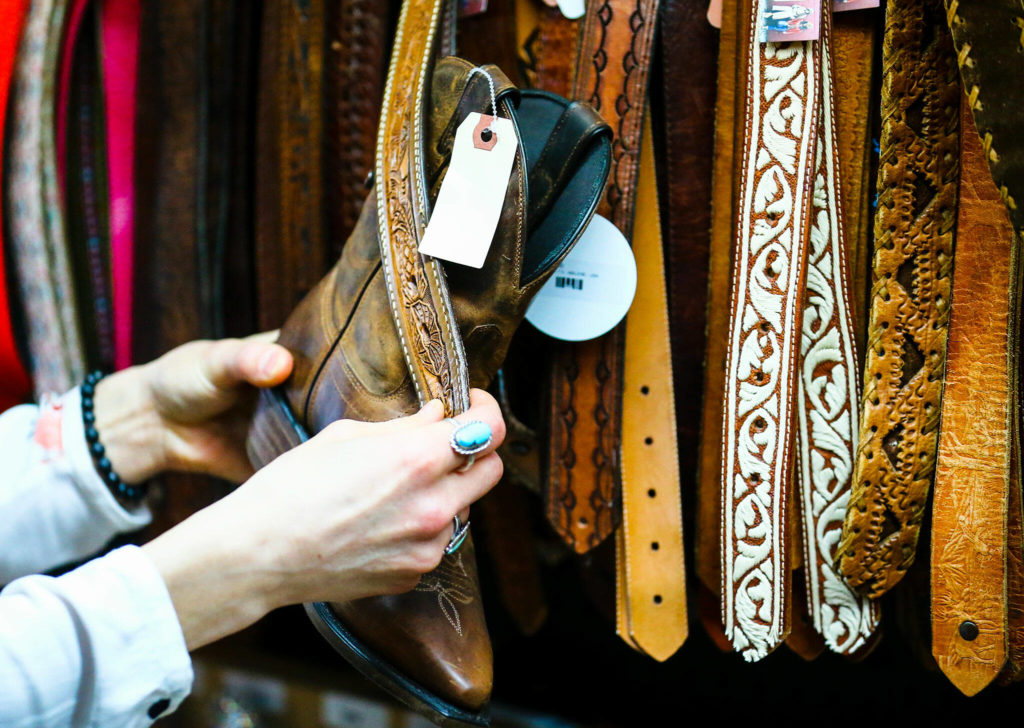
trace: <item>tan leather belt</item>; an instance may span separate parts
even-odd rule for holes
[[[931,574],[933,653],[942,671],[964,694],[975,695],[1001,672],[1007,655],[1007,523],[1011,454],[1011,385],[1016,358],[1012,351],[1017,340],[1013,328],[1018,303],[1016,266],[1020,255],[1014,244],[1014,231],[991,174],[965,98],[961,114],[961,175],[953,284],[939,442],[933,496]]]
[[[817,125],[820,64],[816,42],[760,43],[756,2],[741,2],[742,46],[746,58],[743,142],[734,248],[722,443],[722,605],[725,630],[735,649],[749,661],[761,659],[783,642],[788,632],[790,578],[788,509],[793,450],[795,389]]]
[[[852,586],[876,598],[897,583],[913,561],[934,470],[949,305],[958,172],[957,138],[959,98],[955,57],[938,0],[894,0],[888,3],[883,51],[882,118],[872,288],[858,454],[852,492],[839,548],[838,569]]]
[[[604,336],[589,342],[560,346],[554,363],[550,414],[549,475],[546,502],[548,520],[563,541],[582,554],[608,537],[619,523],[622,370],[625,326],[620,325]],[[612,169],[605,199],[597,209],[631,240],[636,179],[640,150],[641,127],[658,0],[605,0],[589,3],[582,31],[573,98],[590,103],[615,130]],[[673,436],[663,432],[660,437]]]
[[[821,55],[821,94],[813,195],[813,207],[806,284],[802,298],[803,312],[799,373],[797,378],[798,460],[804,556],[804,573],[810,621],[832,651],[848,654],[859,650],[878,626],[878,611],[869,600],[853,591],[836,572],[832,560],[849,498],[857,441],[858,365],[848,280],[847,243],[838,158],[835,96],[833,91],[832,36],[831,11],[824,10],[818,51]]]
[[[1004,685],[1020,680],[1024,673],[1024,518],[1022,514],[1022,500],[1020,466],[1019,400],[1017,390],[1019,383],[1019,373],[1015,372],[1013,401],[1011,413],[1013,427],[1009,484],[1006,551],[1007,566],[1007,661],[999,680]],[[1020,238],[1013,243],[1019,250]]]
[[[633,249],[637,264],[638,288],[627,319],[625,351],[622,438],[622,527],[616,532],[617,588],[617,634],[641,652],[662,661],[674,654],[687,638],[688,630],[678,447],[676,439],[672,362],[665,274],[651,124],[649,118],[644,127],[637,187],[636,220],[633,237]]]

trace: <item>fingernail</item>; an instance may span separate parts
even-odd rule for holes
[[[271,348],[262,355],[260,359],[259,368],[260,374],[265,378],[271,378],[277,373],[281,365],[283,358],[281,353],[275,348]]]

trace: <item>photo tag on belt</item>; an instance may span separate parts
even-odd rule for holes
[[[818,40],[820,33],[821,0],[759,0],[760,17],[758,27],[761,42],[782,43],[780,42]]]
[[[518,143],[513,123],[508,119],[472,112],[457,129],[450,163],[419,247],[420,253],[451,262],[476,268],[482,267],[493,238],[502,210]]]
[[[600,336],[612,329],[626,316],[634,297],[637,283],[636,263],[630,247],[622,233],[608,220],[595,214],[579,241],[536,295],[526,313],[526,319],[542,332],[554,338],[569,341],[584,341]]]
[[[878,8],[880,5],[880,0],[833,0],[832,9],[835,12],[864,9]]]

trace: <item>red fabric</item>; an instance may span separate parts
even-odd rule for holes
[[[31,382],[17,350],[11,324],[10,309],[2,241],[3,221],[0,217],[0,411],[28,400],[31,389]],[[15,59],[29,0],[0,0],[0,170],[3,164],[3,137],[2,130],[6,128],[6,113]]]
[[[135,107],[141,7],[140,0],[102,0],[102,48],[110,205],[110,236],[115,354],[115,367],[119,369],[132,365],[132,333],[134,222],[134,193],[133,176]]]

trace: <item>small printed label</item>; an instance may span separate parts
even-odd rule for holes
[[[820,34],[820,0],[761,0],[761,22],[759,30],[761,42],[779,43],[780,42],[817,40]]]
[[[637,279],[636,266],[631,249],[621,232],[605,218],[596,214],[578,242],[553,275],[538,292],[526,313],[526,319],[542,332],[554,338],[569,341],[583,341],[598,337],[612,329],[626,316],[635,294]]]
[[[451,160],[419,248],[420,253],[443,260],[475,268],[483,266],[500,217],[518,143],[513,123],[509,119],[485,116],[475,112],[467,115],[457,130]],[[481,123],[490,118],[490,125]]]
[[[585,0],[557,0],[557,5],[565,17],[572,20],[582,17],[585,13]]]
[[[834,12],[848,11],[853,10],[878,8],[880,5],[880,0],[833,0],[832,8]]]

